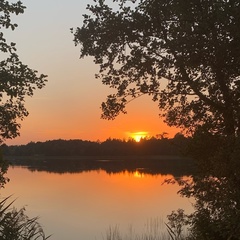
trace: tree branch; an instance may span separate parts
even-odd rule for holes
[[[217,103],[212,100],[205,95],[198,89],[193,80],[190,79],[184,67],[181,63],[180,64],[178,58],[177,61],[179,69],[184,81],[188,82],[187,83],[192,89],[199,98],[207,104],[212,107],[221,112],[223,112],[224,108],[224,106],[219,103]]]

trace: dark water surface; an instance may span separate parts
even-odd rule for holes
[[[28,215],[32,217],[39,216],[39,220],[47,234],[53,234],[50,239],[55,240],[75,240],[79,239],[88,240],[100,240],[105,239],[107,229],[111,226],[118,226],[120,231],[124,233],[132,227],[136,233],[141,233],[152,219],[158,219],[165,221],[166,215],[179,208],[183,208],[188,212],[192,211],[190,199],[181,198],[177,193],[180,188],[176,185],[172,185],[162,184],[165,179],[173,177],[172,175],[151,174],[141,173],[140,169],[135,171],[124,171],[110,174],[103,170],[82,171],[78,173],[56,173],[44,171],[32,171],[23,167],[11,167],[8,172],[8,176],[11,180],[1,192],[1,197],[7,196],[14,194],[12,198],[17,198],[15,205],[17,208],[26,207]]]

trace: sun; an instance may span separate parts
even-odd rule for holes
[[[137,170],[133,173],[133,176],[136,178],[144,178],[144,174],[142,173]]]
[[[140,132],[135,132],[131,133],[131,138],[135,140],[136,142],[140,142],[142,138],[143,139],[146,138],[148,134],[148,132],[142,132],[144,131]]]

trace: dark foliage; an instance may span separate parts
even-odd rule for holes
[[[132,100],[144,94],[150,95],[154,101],[158,102],[161,114],[169,125],[182,127],[189,132],[193,132],[200,126],[204,126],[209,132],[227,135],[231,135],[240,131],[240,33],[239,29],[240,21],[240,5],[239,0],[216,0],[212,1],[192,0],[176,0],[172,1],[166,0],[118,0],[114,1],[96,0],[93,5],[87,5],[88,14],[84,14],[83,25],[74,31],[74,43],[81,46],[80,57],[92,56],[100,68],[97,78],[101,79],[104,84],[116,90],[114,93],[108,96],[106,102],[102,103],[103,118],[113,119],[121,112],[126,113],[126,104]]]
[[[102,105],[103,118],[113,119],[121,112],[126,113],[125,107],[128,102],[144,94],[150,95],[154,101],[158,102],[161,114],[169,125],[181,127],[193,136],[191,143],[191,156],[198,160],[198,174],[193,176],[192,181],[179,183],[183,185],[181,195],[195,198],[195,211],[190,217],[190,239],[203,240],[240,240],[240,171],[240,143],[240,29],[240,0],[215,0],[211,1],[197,0],[138,0],[117,0],[112,2],[103,0],[95,0],[93,5],[87,5],[88,14],[84,15],[83,25],[75,30],[74,35],[75,44],[81,44],[80,57],[93,56],[96,64],[100,65],[100,70],[97,76],[102,82],[115,90]],[[176,221],[185,217],[180,210],[178,216],[173,215],[172,221]],[[178,230],[176,236],[180,236]]]
[[[46,80],[46,76],[42,74],[39,77],[37,71],[31,69],[20,61],[19,57],[16,52],[16,44],[12,42],[7,42],[4,36],[4,32],[11,30],[13,31],[17,26],[17,24],[12,22],[11,15],[23,14],[25,8],[20,0],[15,3],[11,3],[5,0],[0,0],[0,50],[1,54],[0,65],[0,143],[9,138],[14,138],[19,135],[20,126],[20,121],[24,119],[29,113],[25,107],[25,98],[30,96],[31,97],[36,89],[41,89],[45,84]],[[9,208],[13,202],[7,203],[8,198],[4,198],[0,203],[0,239],[7,240],[35,240],[40,239],[44,240],[49,238],[45,236],[43,231],[36,218],[30,219],[25,214],[25,209],[18,210]],[[0,149],[0,188],[2,188],[8,180],[5,176],[8,168],[8,163],[2,159],[2,149]]]
[[[10,197],[7,197],[0,202],[0,239],[3,240],[47,240],[50,236],[46,237],[40,225],[37,221],[39,219],[35,218],[30,218],[26,215],[25,214],[25,209],[23,208],[19,210],[15,209],[16,208],[11,208],[14,201],[13,201],[9,203],[8,201]]]
[[[12,22],[11,17],[12,14],[18,15],[23,13],[25,8],[20,1],[13,3],[4,0],[0,0],[0,50],[1,54],[0,67],[0,142],[8,138],[13,138],[19,135],[20,123],[29,113],[25,107],[25,100],[26,96],[33,96],[34,91],[39,88],[40,90],[45,85],[46,79],[46,75],[38,75],[37,71],[31,69],[20,61],[19,57],[16,52],[16,44],[12,42],[8,42],[4,37],[4,31],[13,30],[17,27],[17,24]]]
[[[187,147],[189,139],[185,138],[179,133],[172,139],[159,139],[155,138],[147,139],[143,139],[139,142],[132,140],[126,141],[115,139],[109,139],[101,143],[81,140],[53,140],[53,141],[30,143],[26,145],[16,146],[3,146],[5,159],[7,159],[14,165],[22,165],[27,166],[32,170],[41,170],[60,173],[69,172],[77,172],[104,169],[107,173],[114,173],[126,171],[132,172],[137,171],[147,174],[172,174],[175,176],[180,176],[192,174],[194,170],[194,162],[189,158],[184,157]]]
[[[182,136],[182,135],[178,134],[172,139],[167,139],[165,138],[161,139],[153,138],[147,139],[143,139],[139,142],[132,140],[124,141],[126,140],[112,139],[108,139],[103,142],[97,142],[78,140],[55,140],[43,142],[31,142],[26,145],[15,146],[11,146],[3,145],[2,147],[5,155],[20,156],[85,156],[114,156],[143,155],[182,155],[186,151],[189,139]]]

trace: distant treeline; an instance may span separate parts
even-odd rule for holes
[[[2,151],[5,156],[130,156],[155,155],[178,156],[184,154],[186,150],[188,143],[188,139],[180,134],[176,134],[174,138],[170,139],[166,138],[157,138],[143,139],[139,142],[130,139],[128,141],[116,139],[108,139],[103,142],[97,142],[81,140],[54,140],[43,142],[31,142],[25,145],[21,145],[13,146],[2,145]]]
[[[138,171],[145,174],[171,174],[174,176],[181,176],[193,174],[195,166],[193,159],[184,156],[187,151],[189,143],[189,139],[180,134],[176,134],[174,138],[170,139],[166,138],[157,138],[143,139],[139,142],[130,139],[128,141],[116,139],[108,139],[103,142],[95,142],[79,140],[55,140],[43,142],[31,142],[27,145],[13,146],[2,145],[2,149],[6,160],[16,166],[26,166],[32,171],[45,171],[59,173],[63,173],[67,172],[71,173],[96,170],[103,170],[110,174],[122,172],[126,171],[131,172]]]

